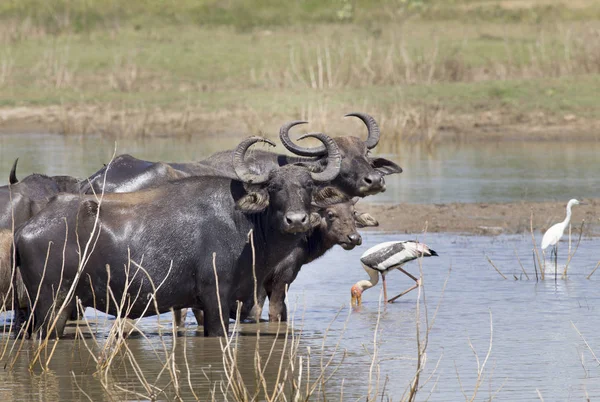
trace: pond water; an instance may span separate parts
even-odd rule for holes
[[[581,400],[600,396],[600,367],[578,330],[596,353],[600,351],[597,334],[600,330],[598,277],[586,278],[599,261],[594,239],[583,239],[570,264],[568,279],[536,281],[531,254],[531,239],[526,236],[475,237],[429,233],[420,239],[438,252],[440,257],[423,259],[424,288],[431,328],[419,400],[445,401],[463,399],[461,387],[469,397],[473,395],[477,377],[477,362],[469,341],[483,363],[490,344],[490,323],[493,327],[491,352],[484,368],[476,400],[489,399],[492,394],[499,400],[536,400],[540,395],[547,401]],[[337,247],[322,258],[303,268],[288,297],[295,321],[288,330],[299,336],[299,355],[311,350],[311,381],[315,380],[320,370],[322,349],[326,359],[333,356],[332,364],[326,371],[331,378],[323,388],[328,400],[354,400],[365,397],[369,391],[369,375],[374,337],[378,333],[377,363],[371,381],[371,391],[399,400],[412,379],[416,368],[416,291],[380,309],[378,301],[381,294],[381,285],[363,293],[363,306],[355,311],[349,307],[350,286],[367,276],[358,263],[359,254],[374,244],[406,236],[363,232],[364,245],[348,252]],[[31,341],[27,341],[13,370],[0,370],[1,393],[42,400],[86,400],[83,391],[94,401],[109,399],[98,375],[93,376],[96,366],[81,340],[65,339],[59,342],[47,372],[27,371],[32,356]],[[223,378],[223,356],[218,340],[195,336],[195,321],[189,313],[186,336],[177,336],[177,366],[181,373],[183,399],[191,399],[182,347],[185,342],[190,381],[201,400],[209,399],[216,380]],[[266,382],[274,383],[284,340],[275,340],[276,324],[242,324],[236,340],[238,348],[237,363],[245,383],[254,389],[256,349],[264,364],[273,346],[273,356],[265,371]],[[165,373],[157,380],[173,341],[168,314],[161,316],[165,334],[160,337],[156,318],[145,318],[141,325],[147,337],[130,338],[126,344],[149,382],[159,388],[169,384],[171,378]],[[138,399],[147,394],[134,374],[117,360],[108,383],[137,391],[139,395],[121,393],[119,398]],[[388,275],[389,295],[394,295],[412,284],[410,279],[398,271]],[[488,255],[507,279],[503,279],[485,259]],[[419,265],[414,261],[405,268],[418,276]],[[88,309],[85,316],[94,321],[94,311]],[[523,274],[516,255],[520,258],[529,279]],[[109,328],[100,326],[100,339]],[[311,400],[324,400],[323,395],[315,394]],[[102,349],[92,346],[92,351],[99,356]],[[375,387],[377,368],[379,372],[379,386]],[[167,354],[163,350],[161,339],[165,339]],[[564,266],[565,255],[560,258],[559,265]],[[421,317],[426,313],[421,300]],[[439,304],[436,320],[431,321]],[[305,368],[303,380],[309,377]]]
[[[600,164],[596,163],[600,148],[600,143],[505,142],[496,144],[480,143],[445,145],[429,150],[417,147],[400,147],[396,149],[377,148],[378,153],[395,161],[405,170],[402,174],[385,177],[388,187],[386,192],[369,198],[369,202],[388,203],[408,202],[413,203],[490,202],[567,200],[571,198],[600,197]],[[20,178],[34,171],[51,175],[68,174],[83,178],[89,176],[110,160],[115,148],[115,140],[94,136],[78,137],[47,134],[0,135],[0,169],[6,172],[0,180],[2,184],[6,183],[9,170],[15,157],[20,157],[18,172]],[[217,151],[234,147],[241,137],[232,137],[202,139],[154,138],[144,140],[120,139],[117,144],[117,154],[128,153],[143,159],[169,161],[192,161],[199,160]]]
[[[429,233],[422,239],[441,255],[422,260],[429,319],[440,306],[431,328],[418,400],[458,400],[473,395],[478,376],[476,355],[482,364],[493,336],[491,351],[484,368],[476,399],[521,400],[577,400],[600,397],[600,366],[590,348],[600,354],[600,344],[596,335],[600,331],[598,277],[586,278],[599,261],[595,239],[584,239],[570,264],[568,279],[536,281],[531,254],[531,239],[527,236],[480,237]],[[412,380],[416,367],[416,291],[385,307],[378,305],[381,285],[365,292],[361,309],[350,309],[350,286],[367,276],[358,263],[359,256],[371,245],[407,236],[371,232],[363,233],[363,245],[349,252],[336,247],[328,255],[303,268],[288,297],[295,322],[278,330],[290,332],[287,338],[275,335],[279,328],[274,324],[242,324],[235,341],[240,377],[233,378],[232,383],[244,382],[254,390],[257,360],[266,365],[265,378],[269,388],[276,380],[281,352],[298,339],[298,353],[304,356],[303,384],[315,382],[321,367],[321,354],[333,361],[325,371],[331,378],[311,400],[356,400],[369,394],[386,394],[398,401]],[[145,336],[132,337],[126,344],[136,362],[117,357],[108,378],[99,373],[94,358],[107,353],[101,348],[113,321],[88,310],[86,314],[101,343],[67,338],[56,343],[48,371],[28,367],[34,356],[34,342],[25,341],[11,369],[11,360],[16,354],[12,341],[3,340],[2,347],[7,346],[0,375],[0,397],[8,400],[25,399],[48,400],[139,400],[153,393],[165,398],[158,390],[179,381],[182,399],[193,399],[188,382],[201,400],[220,400],[219,387],[224,376],[221,341],[197,336],[193,316],[188,314],[188,330],[172,336],[169,313],[157,318],[145,318],[140,324]],[[406,170],[403,174],[387,178],[388,192],[369,199],[374,202],[393,203],[498,202],[600,197],[600,164],[596,163],[600,145],[595,143],[516,143],[444,145],[430,151],[420,148],[379,149],[380,154],[393,159]],[[43,134],[0,136],[0,166],[7,174],[14,158],[20,157],[18,177],[34,172],[89,176],[112,157],[115,142],[97,137],[80,138]],[[234,147],[238,139],[188,140],[159,138],[141,141],[119,140],[117,151],[152,160],[183,161],[197,160],[219,150]],[[396,271],[387,277],[390,296],[410,286],[412,280]],[[179,377],[173,378],[163,368],[175,340],[177,344],[175,359]],[[131,367],[136,365],[149,382],[144,385]],[[486,260],[486,254],[508,279],[503,279]],[[416,275],[419,271],[416,261],[406,268]],[[374,361],[371,357],[375,336],[378,347]],[[111,396],[103,385],[103,381],[111,387]],[[517,254],[530,279],[522,271]],[[424,306],[421,302],[420,315],[424,318]],[[558,263],[564,266],[565,252]]]

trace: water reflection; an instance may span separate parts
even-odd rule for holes
[[[386,177],[388,190],[384,193],[369,198],[370,202],[395,203],[502,202],[528,200],[561,200],[576,197],[600,197],[600,165],[596,163],[596,157],[600,150],[600,143],[503,142],[495,144],[481,143],[443,145],[430,150],[419,147],[399,147],[395,149],[376,148],[379,154],[392,159],[405,169],[402,174]],[[82,138],[47,134],[0,135],[0,168],[6,173],[0,181],[6,183],[9,169],[15,157],[20,157],[19,172],[20,177],[32,172],[43,172],[49,174],[69,174],[84,178],[100,168],[113,154],[115,143],[112,139],[90,136]],[[220,150],[233,148],[242,137],[229,137],[180,139],[176,138],[120,139],[117,145],[117,154],[130,153],[140,158],[168,161],[190,161],[199,160]],[[284,147],[278,146],[281,153]]]

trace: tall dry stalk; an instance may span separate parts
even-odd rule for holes
[[[456,373],[461,391],[466,401],[470,402],[474,401],[483,382],[486,377],[485,370],[488,361],[492,351],[493,337],[493,322],[491,309],[489,310],[490,328],[490,335],[488,348],[485,357],[481,360],[469,337],[468,339],[468,343],[475,357],[477,368],[477,374],[471,395],[468,395],[462,383],[457,366],[456,369]]]
[[[583,232],[585,221],[583,219],[579,230],[579,235],[578,240],[576,244],[575,248],[571,253],[571,225],[569,225],[569,247],[568,256],[562,276],[562,278],[566,278],[567,276],[568,268],[571,261],[578,249],[580,244]]]

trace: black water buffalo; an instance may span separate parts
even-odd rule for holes
[[[362,227],[377,226],[378,222],[368,213],[361,213],[355,210],[354,205],[359,198],[353,200],[321,207],[315,205],[312,211],[317,211],[318,216],[312,215],[316,219],[315,226],[287,257],[279,263],[258,289],[256,303],[253,295],[244,302],[240,314],[240,320],[259,321],[265,300],[269,296],[269,321],[287,320],[287,311],[285,303],[286,290],[296,278],[302,266],[320,257],[337,244],[349,251],[363,242],[356,229]],[[194,314],[199,325],[203,323],[202,311],[194,309]],[[184,310],[183,316],[175,315],[175,323],[179,326],[186,313]],[[231,318],[236,318],[237,308],[231,311]]]
[[[369,214],[356,211],[354,205],[358,199],[329,206],[324,206],[319,210],[320,222],[301,243],[300,242],[289,256],[278,264],[276,268],[267,276],[258,294],[258,303],[249,314],[249,318],[255,320],[260,317],[265,299],[269,297],[269,321],[287,321],[287,310],[285,302],[286,291],[297,276],[302,266],[319,258],[336,245],[339,245],[346,250],[351,250],[356,246],[362,244],[362,239],[356,228],[371,226],[377,226],[378,222]]]
[[[369,152],[378,144],[380,136],[380,130],[374,118],[364,113],[351,113],[345,116],[354,116],[360,118],[368,128],[368,137],[366,141],[352,136],[333,138],[340,150],[342,157],[340,174],[330,183],[350,196],[363,197],[385,191],[385,182],[383,176],[403,172],[400,167],[387,159],[369,156]],[[280,138],[284,146],[291,152],[300,156],[291,156],[262,151],[255,151],[249,157],[254,166],[267,171],[275,167],[293,163],[302,163],[317,171],[324,168],[326,164],[326,151],[325,147],[309,148],[301,147],[293,143],[289,137],[289,130],[296,125],[307,123],[304,121],[293,121],[281,127],[280,132]],[[170,163],[175,168],[192,174],[204,164],[230,172],[232,167],[227,163],[231,151],[224,151],[215,154],[200,162],[183,164]]]
[[[192,176],[191,174],[174,168],[167,163],[159,162],[151,162],[138,159],[128,154],[123,154],[118,156],[108,164],[88,178],[86,182],[82,187],[82,192],[88,194],[100,194],[103,190],[107,193],[114,193],[133,192],[165,184],[170,181]],[[233,179],[238,179],[237,175],[229,174],[210,166],[203,166],[196,170],[195,176],[216,176],[227,177]]]
[[[26,221],[42,209],[51,198],[57,194],[63,192],[79,192],[79,183],[76,178],[68,176],[48,176],[41,174],[32,174],[19,181],[16,176],[17,159],[14,163],[11,170],[9,178],[10,185],[0,186],[0,229],[11,229]]]
[[[201,162],[183,163],[168,163],[175,171],[170,171],[158,162],[151,162],[138,159],[128,155],[120,155],[110,164],[110,168],[104,167],[90,177],[91,188],[97,191],[105,184],[105,192],[118,192],[114,189],[126,189],[132,191],[162,184],[171,179],[173,174],[186,174],[196,176],[216,175],[233,179],[237,179],[232,163],[232,149],[214,154]],[[353,113],[348,115],[359,117],[368,128],[368,139],[364,141],[356,137],[338,137],[334,138],[342,157],[340,173],[331,183],[350,196],[365,196],[378,193],[385,190],[385,182],[383,176],[403,172],[400,167],[387,159],[369,156],[369,151],[379,143],[380,131],[374,119],[369,114]],[[247,157],[254,173],[262,174],[276,168],[290,164],[302,163],[308,168],[317,172],[325,169],[327,158],[325,147],[319,147],[315,149],[299,147],[289,139],[289,130],[293,127],[307,122],[293,121],[282,126],[280,130],[280,138],[286,148],[299,156],[293,156],[257,150],[250,153]],[[93,192],[88,188],[87,193]]]
[[[19,228],[15,236],[17,258],[24,283],[30,294],[39,294],[38,300],[32,304],[35,326],[50,336],[61,336],[73,303],[67,303],[59,315],[52,306],[62,306],[70,286],[85,307],[93,307],[113,315],[121,314],[133,318],[165,312],[172,308],[190,307],[204,310],[204,333],[208,336],[221,336],[228,328],[229,313],[236,300],[247,300],[254,290],[253,274],[260,284],[274,267],[294,249],[315,222],[311,213],[311,202],[337,203],[345,196],[335,188],[320,186],[333,180],[339,172],[341,160],[340,151],[333,140],[322,134],[310,134],[326,145],[328,152],[327,167],[320,173],[311,172],[303,166],[289,165],[259,175],[251,172],[243,160],[246,152],[253,143],[270,141],[255,137],[243,141],[232,154],[233,164],[239,180],[216,177],[192,177],[170,182],[162,186],[134,193],[104,194],[100,204],[94,195],[83,196],[63,194],[57,196],[40,212]],[[252,263],[252,250],[247,237],[252,230],[255,249],[255,270]],[[83,266],[78,272],[84,248],[89,241],[91,245]],[[123,301],[128,312],[118,310],[115,301]],[[98,233],[92,231],[97,222]]]

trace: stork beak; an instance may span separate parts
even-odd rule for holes
[[[351,302],[351,306],[356,307],[360,307],[362,303],[362,295],[358,294],[359,295],[353,294],[352,293]]]

